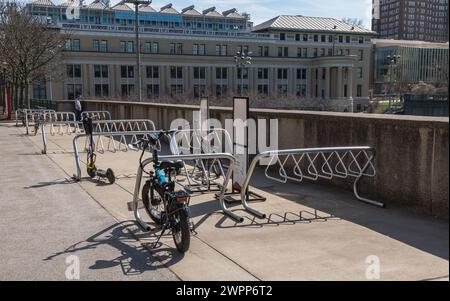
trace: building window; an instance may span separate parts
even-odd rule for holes
[[[145,42],[144,47],[144,53],[151,53],[151,42]]]
[[[318,42],[319,38],[319,37],[316,33],[313,37],[314,42]]]
[[[133,53],[134,51],[134,42],[132,41],[128,41],[127,44],[127,52],[129,53]]]
[[[194,79],[206,79],[206,67],[194,67],[193,69]]]
[[[237,87],[237,93],[242,94],[247,94],[249,90],[249,88],[248,84],[245,84],[239,83]]]
[[[317,57],[318,55],[318,48],[314,48],[313,51],[313,57]]]
[[[147,78],[152,79],[159,79],[159,67],[157,66],[147,66],[146,68],[146,72]]]
[[[228,88],[227,85],[223,84],[221,85],[216,85],[216,96],[219,97],[226,95],[227,93]]]
[[[284,80],[288,79],[288,69],[284,68],[281,68],[277,70],[277,76],[278,74],[277,78],[280,80]]]
[[[147,86],[147,97],[151,99],[154,98],[158,98],[159,96],[159,85],[157,84],[150,84],[148,85]]]
[[[100,47],[99,51],[102,52],[107,52],[108,50],[108,41],[106,40],[101,40],[100,43]]]
[[[281,57],[288,57],[288,47],[278,47],[278,56]]]
[[[126,41],[120,41],[119,44],[120,52],[126,52]]]
[[[358,84],[360,85],[357,85],[357,97],[362,97],[362,85]]]
[[[94,65],[94,77],[97,78],[108,78],[108,66],[106,65]]]
[[[259,56],[264,57],[268,57],[269,55],[269,47],[267,46],[259,46],[258,48],[258,52]]]
[[[364,59],[364,50],[358,50],[358,59],[359,61],[363,61]]]
[[[194,97],[200,97],[206,95],[206,86],[204,85],[196,85],[198,84],[194,85],[193,90]]]
[[[99,45],[99,40],[92,40],[92,49],[93,51],[97,51],[97,53],[100,49],[100,45],[99,47],[100,43]]]
[[[301,69],[297,69],[297,79],[300,80],[306,80],[306,74],[307,70],[303,68]]]
[[[122,84],[121,87],[121,93],[122,97],[125,97],[134,95],[134,84]]]
[[[69,100],[73,100],[77,97],[81,95],[82,95],[82,85],[80,84],[68,84],[66,85],[67,91],[67,99]]]
[[[359,79],[363,79],[363,69],[364,68],[360,67],[358,68],[357,69],[357,78]]]
[[[266,84],[259,84],[258,87],[258,93],[263,95],[267,95],[269,94],[268,91],[268,85]]]
[[[159,43],[157,42],[153,42],[152,45],[152,53],[155,54],[159,54]]]
[[[171,95],[180,94],[184,93],[183,92],[183,85],[181,84],[172,84],[170,87],[171,91]]]
[[[227,56],[227,45],[216,45],[216,55],[219,56]]]
[[[204,55],[206,54],[205,50],[206,48],[205,44],[194,44],[192,50],[192,54],[195,55]]]
[[[65,50],[70,51],[80,51],[80,40],[78,39],[67,39],[65,43]]]
[[[121,78],[134,78],[134,66],[121,66]]]
[[[309,37],[308,38],[308,34],[303,34],[303,41],[306,42],[307,42]]]
[[[237,79],[248,79],[248,69],[244,68],[238,68],[237,73]]]
[[[296,95],[299,97],[306,97],[306,84],[298,84],[296,87]]]
[[[285,96],[287,96],[288,92],[288,85],[286,84],[279,84],[277,87],[278,95]]]
[[[95,97],[109,97],[109,85],[107,84],[95,84],[94,87],[95,93]]]
[[[216,79],[221,80],[227,79],[227,68],[225,68],[217,67],[216,70]]]
[[[170,69],[170,78],[173,79],[182,79],[183,77],[183,69],[184,68],[180,67],[171,66]]]
[[[267,68],[258,68],[257,73],[258,71],[258,79],[268,79],[269,75],[268,77],[269,69]]]
[[[46,87],[45,80],[42,80],[41,82],[33,84],[33,98],[36,99],[47,99]]]
[[[280,33],[280,37],[279,35],[280,39],[281,40],[286,40],[286,34],[284,33]]]
[[[70,78],[81,78],[81,65],[76,65],[70,64],[68,65],[67,66],[67,77]]]

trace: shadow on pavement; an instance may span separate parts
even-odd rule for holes
[[[153,234],[142,233],[137,227],[134,221],[126,221],[114,224],[88,238],[84,241],[77,243],[60,252],[51,255],[44,259],[46,261],[51,260],[56,257],[66,254],[80,252],[85,250],[94,249],[101,245],[107,245],[118,250],[120,255],[112,259],[98,259],[88,268],[94,270],[105,269],[120,266],[124,275],[138,275],[148,271],[156,270],[170,266],[181,260],[184,256],[177,252],[175,248],[169,247],[159,244],[157,248],[151,249],[147,246],[153,243],[143,243],[139,241],[142,239],[148,239]]]

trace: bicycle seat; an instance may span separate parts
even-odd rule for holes
[[[185,166],[184,165],[183,161],[179,160],[177,161],[162,161],[160,164],[160,168],[163,169],[174,169],[178,170]]]

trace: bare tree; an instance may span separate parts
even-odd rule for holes
[[[67,35],[62,33],[57,29],[52,28],[48,26],[47,20],[31,15],[25,5],[16,2],[14,6],[1,0],[0,5],[0,59],[3,65],[7,66],[6,70],[8,81],[12,85],[15,104],[16,107],[20,105],[30,107],[29,87],[32,83],[48,76],[54,72],[61,72],[62,53]]]
[[[361,19],[355,18],[346,17],[342,19],[342,21],[353,26],[355,26],[362,27],[364,23],[365,22]]]

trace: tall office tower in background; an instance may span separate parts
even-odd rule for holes
[[[372,17],[372,30],[378,32],[381,38],[411,40],[418,40],[434,42],[448,42],[448,0],[372,0],[373,4]]]

